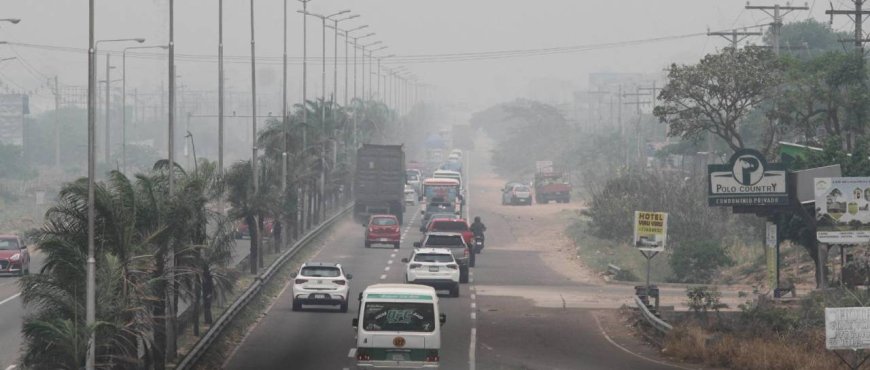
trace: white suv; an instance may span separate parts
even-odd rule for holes
[[[295,279],[292,289],[292,311],[300,311],[303,304],[316,305],[339,305],[341,312],[348,312],[348,296],[349,286],[348,281],[352,278],[352,274],[346,274],[341,265],[334,263],[311,262],[303,264],[298,273],[292,273],[291,277]]]
[[[412,284],[418,284],[430,286],[436,289],[443,290],[449,290],[451,297],[459,297],[460,271],[459,266],[450,249],[442,248],[420,248],[415,250],[410,259],[405,258],[401,261],[407,264],[406,271],[406,282]]]

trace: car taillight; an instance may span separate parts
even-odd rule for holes
[[[427,353],[426,362],[439,362],[439,355],[437,350],[431,350]]]
[[[309,281],[306,279],[295,279],[295,284],[303,284]]]
[[[413,263],[409,265],[410,270],[411,269],[416,269],[422,267],[422,264],[414,263]]]
[[[333,283],[340,285],[345,285],[346,283],[346,281],[344,280],[334,280]]]
[[[361,349],[357,349],[357,353],[356,356],[357,360],[362,361],[370,361],[372,356],[368,354],[365,350]]]
[[[457,268],[458,270],[458,266],[455,264],[449,264],[448,263],[447,268],[456,270]]]

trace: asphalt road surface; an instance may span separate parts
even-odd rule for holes
[[[441,309],[448,317],[442,332],[441,369],[673,369],[668,364],[629,354],[626,349],[615,346],[603,333],[597,315],[603,308],[593,308],[600,287],[568,281],[542,263],[534,251],[500,250],[498,246],[517,241],[510,225],[494,214],[501,205],[490,195],[483,204],[474,203],[483,192],[499,191],[475,186],[474,155],[469,153],[465,167],[471,178],[467,199],[471,216],[482,216],[488,228],[486,250],[477,258],[477,267],[473,268],[470,283],[462,285],[459,299],[443,297],[440,301]],[[227,369],[354,369],[355,341],[351,321],[358,311],[358,303],[352,298],[348,314],[331,309],[322,309],[293,312],[291,308],[291,289],[285,289],[255,327],[251,330],[225,364]],[[367,249],[363,247],[363,228],[349,221],[341,224],[312,260],[342,263],[354,276],[351,285],[351,298],[372,283],[403,283],[404,265],[400,260],[409,255],[413,242],[419,240],[419,210],[412,220],[403,226],[404,235],[401,248],[397,251],[387,247]],[[573,299],[588,300],[592,306],[567,304],[562,297],[562,305],[541,305],[524,295],[548,291],[571,291]],[[626,302],[633,292],[632,287],[617,287]],[[478,285],[496,293],[479,293]],[[485,164],[479,171],[489,171]]]

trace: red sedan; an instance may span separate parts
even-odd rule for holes
[[[399,221],[395,215],[371,215],[368,223],[362,225],[366,227],[365,236],[365,247],[368,248],[373,244],[392,244],[396,250],[400,247],[401,234]]]
[[[21,276],[29,273],[30,267],[30,256],[26,245],[15,235],[0,235],[0,273],[13,273]]]

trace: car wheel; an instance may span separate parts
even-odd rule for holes
[[[292,302],[292,310],[295,311],[300,311],[302,307],[301,302],[300,302],[295,299],[293,299]]]
[[[365,248],[369,248],[371,247],[371,243],[367,241],[364,244]]]
[[[460,267],[460,283],[468,283],[469,279],[469,271],[467,266],[465,267]]]
[[[347,300],[346,300],[341,303],[340,304],[340,310],[342,313],[346,313],[348,310],[348,304]]]
[[[475,253],[471,253],[469,256],[469,267],[475,267],[476,263],[476,258]]]
[[[450,290],[450,296],[455,298],[458,297],[459,297],[459,290],[460,292],[459,284],[455,284],[457,285],[452,286]]]
[[[396,242],[398,243],[394,243],[394,249],[399,249],[400,247],[400,242]]]

